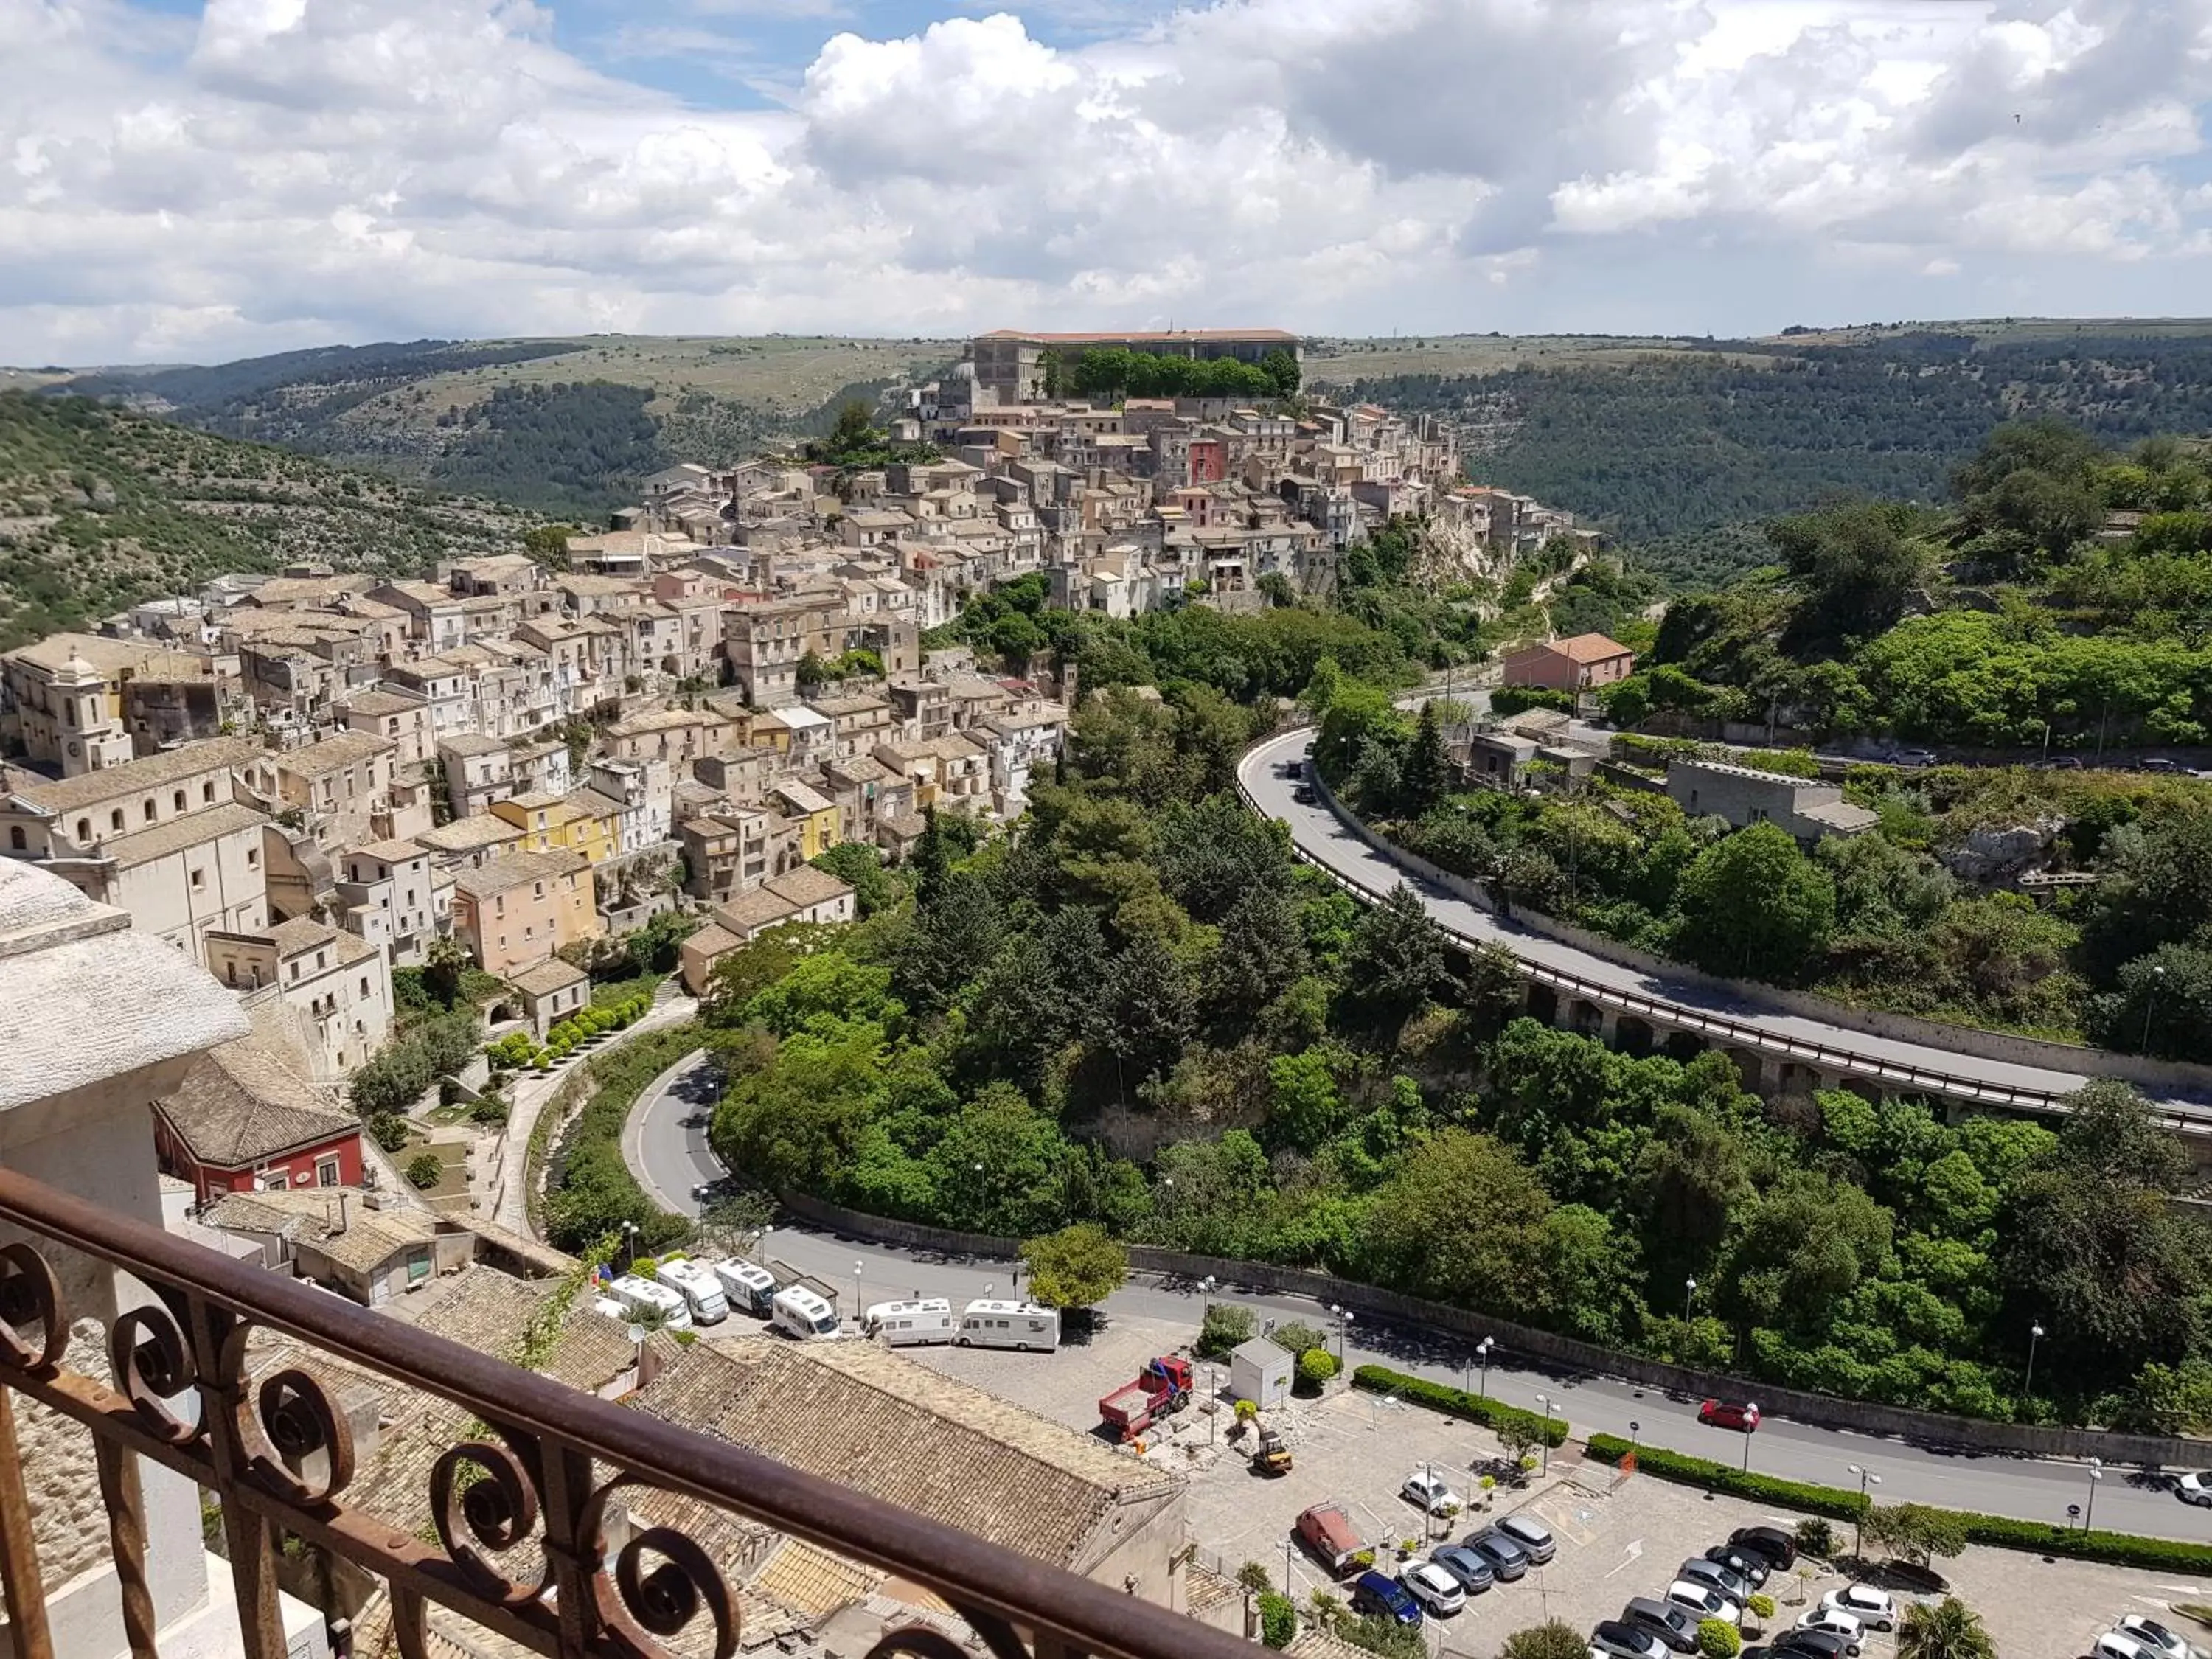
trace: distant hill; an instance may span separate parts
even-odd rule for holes
[[[0,650],[58,629],[82,627],[145,597],[189,591],[223,571],[267,571],[295,561],[326,561],[339,568],[412,575],[428,570],[437,559],[514,549],[538,516],[514,507],[448,496],[268,446],[243,443],[83,398],[0,391]]]
[[[751,339],[606,337],[482,342],[426,341],[301,350],[216,366],[37,374],[45,389],[115,400],[229,437],[267,442],[437,485],[564,513],[596,514],[635,499],[639,479],[678,460],[726,461],[777,433],[826,428],[837,401],[930,374],[957,357],[960,343],[775,337]]]

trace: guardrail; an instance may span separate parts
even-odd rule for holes
[[[1794,1037],[1659,997],[1627,990],[1516,954],[1526,978],[1621,1012],[1653,1018],[1672,1029],[1690,1031],[1773,1057],[1823,1064],[1859,1078],[1950,1098],[2051,1114],[2066,1112],[2069,1090],[2023,1088],[1905,1064],[1852,1050]],[[1368,903],[1380,902],[1386,892],[1357,878],[1310,853],[1291,838],[1292,854]],[[1408,856],[1384,843],[1349,817],[1324,783],[1322,787],[1333,812],[1380,856],[1400,863]],[[1244,780],[1242,765],[1255,752],[1287,735],[1278,732],[1245,751],[1236,775],[1237,793],[1250,811],[1270,817]],[[2158,1114],[2166,1127],[2177,1133],[2204,1134],[2212,1131],[2206,1119],[2168,1109]],[[1440,921],[1438,929],[1464,949],[1504,942],[1481,939]],[[1422,872],[1408,870],[1401,881],[1432,884]]]

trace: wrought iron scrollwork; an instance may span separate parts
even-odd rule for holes
[[[263,1380],[255,1394],[255,1412],[245,1410],[242,1389],[236,1412],[241,1436],[254,1452],[247,1471],[258,1485],[289,1501],[307,1506],[327,1502],[345,1488],[355,1473],[351,1427],[343,1413],[336,1410],[320,1381],[307,1370],[288,1367]],[[319,1453],[325,1462],[320,1480],[303,1476],[295,1471]]]
[[[0,1364],[22,1371],[50,1371],[58,1365],[70,1341],[69,1324],[58,1281],[48,1262],[27,1243],[15,1242],[0,1248]],[[26,1343],[15,1332],[20,1326],[35,1326],[40,1333],[34,1343]]]
[[[533,1581],[504,1572],[484,1552],[505,1557],[528,1541],[538,1528],[540,1504],[533,1458],[527,1462],[515,1449],[483,1440],[471,1440],[448,1448],[438,1459],[431,1475],[431,1511],[440,1543],[457,1567],[486,1595],[507,1605],[520,1605],[538,1598],[552,1582],[552,1562],[548,1557]]]
[[[162,1439],[175,1446],[189,1443],[205,1431],[204,1421],[180,1416],[164,1403],[187,1396],[197,1381],[198,1370],[188,1344],[167,1310],[150,1304],[128,1310],[119,1316],[108,1333],[108,1354],[112,1376],[141,1419]]]
[[[580,1529],[591,1558],[600,1563],[591,1581],[596,1610],[608,1636],[634,1659],[677,1659],[673,1650],[659,1638],[672,1638],[703,1610],[714,1626],[712,1659],[730,1659],[737,1646],[740,1626],[738,1611],[725,1580],[704,1551],[694,1540],[672,1528],[655,1526],[636,1532],[617,1553],[611,1576],[605,1560],[605,1522],[608,1502],[621,1490],[645,1484],[623,1475],[595,1490],[586,1508]],[[645,1563],[650,1554],[663,1558],[648,1571]]]

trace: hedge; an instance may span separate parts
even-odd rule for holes
[[[2212,1545],[2097,1531],[1972,1512],[1948,1510],[1964,1522],[1968,1542],[2111,1565],[2191,1573],[2212,1573]],[[1846,1520],[1857,1519],[1869,1505],[1857,1492],[1785,1480],[1681,1454],[1640,1445],[1634,1448],[1639,1471],[1804,1512]],[[1630,1442],[1601,1433],[1589,1437],[1586,1445],[1592,1458],[1616,1464],[1632,1449]]]
[[[1362,1364],[1352,1372],[1353,1386],[1368,1391],[1396,1395],[1411,1401],[1495,1430],[1510,1422],[1521,1424],[1536,1442],[1559,1449],[1569,1438],[1569,1424],[1557,1413],[1547,1420],[1538,1413],[1507,1405],[1491,1398],[1374,1364]]]

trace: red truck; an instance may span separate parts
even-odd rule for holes
[[[1158,1420],[1182,1409],[1188,1402],[1193,1378],[1189,1361],[1172,1355],[1153,1358],[1133,1382],[1100,1400],[1099,1411],[1104,1424],[1117,1430],[1125,1442],[1142,1433]]]

